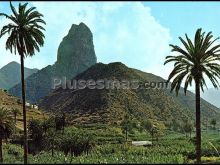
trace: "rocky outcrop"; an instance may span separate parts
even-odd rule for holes
[[[59,78],[66,77],[67,79],[71,79],[80,73],[84,71],[97,62],[97,59],[95,53],[93,42],[93,37],[92,33],[88,27],[83,23],[81,23],[78,25],[73,24],[68,33],[63,39],[59,46],[57,56],[57,60],[54,65],[50,65],[44,68],[37,73],[31,76],[26,79],[26,97],[28,101],[33,103],[37,102],[45,96],[52,90],[52,86],[53,78]],[[16,96],[21,97],[21,85],[19,84],[9,90],[10,93]]]
[[[58,51],[56,66],[56,73],[60,76],[66,75],[69,79],[76,75],[87,69],[92,65],[96,63],[97,59],[95,53],[93,42],[93,38],[92,34],[90,30],[84,23],[81,23],[78,25],[73,24],[67,36],[65,36],[59,46]]]

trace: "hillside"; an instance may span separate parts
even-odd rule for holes
[[[20,64],[16,62],[11,62],[9,63],[0,69],[0,87],[1,89],[5,89],[7,90],[12,87],[19,83],[20,83],[21,78],[20,77]],[[26,78],[35,73],[39,70],[37,69],[30,69],[25,67],[24,69],[24,73],[25,77]]]
[[[204,94],[202,91],[201,96],[203,98],[214,105],[220,108],[220,104],[219,100],[220,96],[220,91],[216,89],[212,88],[207,89],[209,90],[205,89],[204,90]]]
[[[0,107],[3,107],[9,110],[13,109],[11,108],[16,108],[20,110],[20,114],[17,117],[17,128],[19,129],[23,129],[23,125],[22,120],[23,122],[22,109],[22,105],[20,101],[21,100],[17,98],[12,96],[6,92],[1,89],[0,90]],[[47,115],[41,111],[37,109],[34,109],[30,107],[27,107],[27,122],[30,119],[43,119],[48,116]]]
[[[73,24],[68,33],[63,39],[59,46],[57,54],[57,60],[54,65],[49,65],[26,79],[26,99],[30,102],[35,103],[48,94],[52,89],[52,83],[54,78],[60,78],[65,77],[68,79],[70,79],[89,68],[91,66],[95,64],[97,60],[95,53],[93,42],[93,38],[92,34],[90,30],[83,22],[78,25]],[[17,84],[16,86],[12,87],[8,92],[15,96],[21,97],[21,85]]]
[[[79,123],[117,123],[123,119],[126,113],[138,120],[155,119],[153,120],[161,121],[167,124],[172,124],[172,121],[177,120],[182,122],[188,118],[194,120],[194,106],[193,95],[190,91],[186,96],[182,93],[177,97],[170,93],[168,89],[152,89],[154,88],[144,89],[140,88],[136,89],[89,89],[87,88],[78,90],[68,89],[63,89],[59,88],[48,95],[40,102],[40,107],[46,111],[65,111],[73,114],[74,122]],[[111,80],[137,80],[140,82],[162,82],[166,81],[159,77],[149,73],[142,72],[138,70],[130,68],[121,63],[117,62],[117,63],[104,64],[100,63],[96,64],[74,78],[76,80],[87,80],[91,79],[96,80],[104,79]],[[208,119],[215,118],[218,120],[220,119],[220,110],[203,100],[201,102],[202,118],[204,122],[203,116],[208,117]]]

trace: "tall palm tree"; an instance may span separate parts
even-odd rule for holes
[[[177,55],[167,56],[164,65],[170,62],[175,62],[174,67],[168,78],[168,82],[170,82],[172,78],[171,89],[171,93],[175,89],[177,96],[181,85],[184,80],[184,89],[185,95],[189,84],[192,85],[192,81],[196,82],[195,83],[196,115],[196,159],[198,163],[201,162],[201,133],[200,110],[200,88],[203,91],[204,86],[206,86],[205,75],[209,78],[215,88],[218,88],[219,84],[217,78],[220,78],[220,66],[218,63],[220,59],[219,52],[220,54],[220,44],[214,44],[219,38],[214,39],[211,31],[208,33],[202,32],[202,28],[198,28],[195,34],[194,42],[188,38],[187,34],[185,35],[187,40],[183,40],[180,36],[179,38],[183,45],[184,45],[184,49],[183,49],[176,45],[170,45],[172,49],[171,51],[179,54]]]
[[[38,25],[41,24],[39,23],[46,24],[44,20],[40,18],[44,16],[42,14],[35,10],[37,8],[33,7],[26,9],[28,3],[23,4],[19,3],[18,12],[10,2],[10,7],[12,11],[12,15],[8,15],[4,13],[0,13],[0,16],[4,16],[12,22],[2,27],[0,35],[0,39],[3,35],[8,34],[9,36],[6,42],[6,50],[8,49],[16,54],[17,51],[20,56],[21,66],[21,73],[22,91],[23,111],[23,115],[24,137],[24,163],[27,164],[28,145],[27,140],[27,129],[26,118],[25,97],[25,92],[24,69],[24,58],[28,56],[32,56],[35,54],[35,50],[39,51],[39,47],[44,45],[44,35],[41,30],[45,30],[42,26]]]
[[[13,113],[14,119],[14,134],[16,131],[15,132],[16,128],[17,116],[17,115],[21,114],[20,110],[16,108],[12,108],[11,112]]]
[[[11,122],[12,118],[12,117],[7,109],[1,108],[0,109],[0,163],[3,163],[3,149],[2,147],[3,139],[6,139],[12,134],[13,130],[13,123]]]

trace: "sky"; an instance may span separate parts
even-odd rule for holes
[[[36,68],[40,69],[53,64],[57,58],[57,51],[59,44],[67,33],[72,24],[78,24],[83,21],[92,31],[96,55],[99,62],[107,63],[119,61],[130,67],[155,74],[167,79],[169,73],[172,69],[172,65],[163,65],[166,56],[171,54],[169,44],[174,44],[181,45],[177,37],[184,36],[186,32],[191,38],[196,30],[201,27],[205,32],[212,31],[214,36],[220,36],[220,23],[219,19],[220,13],[220,2],[37,2],[31,1],[28,5],[37,7],[37,10],[43,14],[46,22],[45,44],[37,54],[33,57],[25,59],[25,66],[31,68]],[[16,56],[5,50],[5,41],[6,37],[0,38],[0,68],[10,62],[15,61],[19,62],[19,55]],[[9,2],[0,2],[0,12],[2,12],[10,14]],[[1,17],[0,20],[0,28],[9,21]],[[17,8],[18,2],[12,2]]]

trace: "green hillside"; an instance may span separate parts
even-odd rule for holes
[[[6,92],[1,89],[0,90],[0,107],[3,108],[1,107],[5,108],[10,111],[13,109],[18,109],[20,112],[17,117],[17,128],[22,130],[23,129],[23,125],[22,104],[20,99],[13,96]],[[47,118],[47,115],[43,112],[38,109],[33,108],[33,107],[28,106],[26,107],[27,111],[27,121],[29,121],[31,119],[37,119],[42,120]]]
[[[41,108],[46,111],[65,111],[73,114],[73,122],[78,123],[101,123],[116,124],[123,120],[124,116],[127,114],[139,121],[149,119],[156,120],[172,127],[173,120],[183,122],[188,119],[194,120],[194,94],[190,92],[185,96],[182,92],[177,97],[169,92],[169,89],[152,88],[148,89],[141,88],[135,89],[88,89],[88,88],[79,90],[67,89],[63,89],[59,88],[44,98],[40,103]],[[99,63],[89,68],[89,69],[75,77],[76,80],[87,80],[91,79],[96,80],[104,79],[111,80],[137,80],[140,82],[159,82],[166,81],[161,78],[152,74],[139,71],[128,67],[121,63],[117,62],[118,63],[103,64]],[[207,117],[210,121],[213,118],[220,119],[220,110],[202,99],[201,104],[202,117],[203,123]]]

